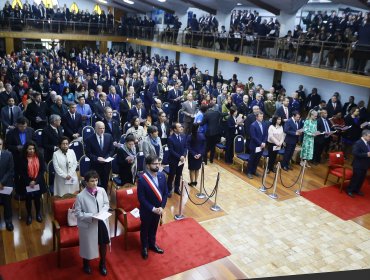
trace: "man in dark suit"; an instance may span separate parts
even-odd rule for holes
[[[157,156],[149,156],[145,158],[146,167],[146,172],[139,177],[137,191],[138,199],[140,203],[140,217],[141,221],[140,234],[141,245],[142,249],[141,254],[144,259],[148,259],[148,248],[159,254],[163,254],[164,252],[156,243],[156,236],[158,224],[167,202],[167,186],[165,173],[159,172],[159,161]]]
[[[110,86],[110,92],[107,97],[108,102],[111,104],[111,108],[116,111],[119,111],[120,107],[120,103],[122,99],[121,98],[116,92],[116,88],[114,86]]]
[[[349,114],[352,108],[356,106],[355,102],[354,104],[355,99],[354,96],[350,96],[348,102],[344,103],[342,110],[342,116],[344,117],[348,114]]]
[[[82,128],[82,118],[81,114],[77,113],[77,106],[74,102],[69,105],[69,111],[63,116],[62,117],[62,125],[64,129],[64,135],[68,137],[71,141],[81,136]]]
[[[124,125],[127,121],[131,121],[128,118],[129,111],[132,109],[135,104],[134,100],[133,99],[133,93],[129,92],[127,92],[125,98],[122,99],[120,103],[121,124],[123,128],[124,126]]]
[[[139,117],[140,121],[141,124],[145,122],[147,118],[147,113],[144,107],[143,108],[143,103],[141,99],[139,98],[138,97],[135,101],[135,105],[128,113],[128,114],[127,118],[129,122],[131,121],[133,117]]]
[[[58,115],[54,114],[50,116],[49,121],[49,125],[47,126],[43,129],[42,138],[42,146],[44,149],[44,157],[47,164],[51,159],[52,159],[54,151],[57,150],[58,146],[59,146],[61,137],[63,137],[63,133],[61,125],[61,117]]]
[[[4,149],[4,142],[2,138],[0,138],[0,190],[3,190],[5,186],[8,187],[14,187],[14,163],[12,153]],[[4,194],[0,194],[0,199],[4,207],[4,218],[7,231],[13,231],[14,227],[12,223],[12,217],[11,198],[11,194],[8,195]]]
[[[179,89],[179,84],[175,83],[174,88],[169,91],[168,96],[168,100],[170,104],[170,112],[169,121],[171,125],[173,122],[177,122],[178,112],[179,111],[181,107],[181,103],[183,100],[182,92]]]
[[[34,95],[34,99],[27,107],[27,108],[24,113],[24,116],[27,117],[30,122],[31,127],[35,129],[35,130],[39,129],[43,129],[46,126],[47,122],[47,107],[46,103],[42,101],[42,98],[41,93],[37,92]]]
[[[263,121],[263,113],[259,112],[256,116],[256,121],[251,124],[250,131],[250,145],[249,143],[250,151],[250,157],[248,162],[247,171],[246,170],[248,179],[253,179],[253,175],[258,176],[257,171],[256,173],[258,163],[265,147],[267,142],[268,131],[268,127]]]
[[[294,152],[296,145],[299,140],[299,138],[302,133],[302,131],[298,131],[301,129],[302,125],[300,121],[300,114],[298,111],[294,111],[293,113],[292,111],[292,116],[289,120],[285,122],[284,127],[284,133],[286,134],[285,141],[285,150],[281,166],[283,170],[287,171],[292,168],[289,167],[289,164]]]
[[[6,131],[15,128],[15,124],[17,119],[23,115],[23,114],[19,106],[14,106],[15,101],[13,97],[9,97],[8,102],[8,106],[4,106],[1,110],[1,121],[2,125],[3,135],[6,135]]]
[[[318,94],[317,89],[318,88],[313,88],[311,93],[307,96],[306,101],[306,110],[308,111],[312,109],[316,106],[318,106],[321,100],[321,96]]]
[[[94,103],[94,113],[96,116],[98,121],[103,121],[104,119],[104,108],[107,107],[112,107],[110,103],[107,99],[107,95],[103,92],[102,91],[99,95],[99,100]]]
[[[289,98],[285,97],[283,101],[282,107],[281,105],[276,111],[275,114],[280,117],[281,117],[282,121],[282,123],[285,123],[291,116],[291,111],[289,107]]]
[[[112,135],[114,143],[115,142],[119,142],[121,135],[121,133],[118,121],[114,119],[113,118],[113,112],[112,108],[108,107],[105,107],[105,117],[103,122],[104,122],[106,130],[105,131],[111,135]]]
[[[317,120],[317,131],[318,131],[325,134],[323,134],[317,135],[314,139],[314,147],[313,160],[313,164],[319,164],[321,161],[321,156],[324,150],[327,151],[329,148],[330,143],[331,139],[331,132],[336,131],[332,128],[332,124],[328,119],[328,115],[327,110],[323,109],[320,113],[320,117]]]
[[[175,193],[181,195],[179,188],[180,186],[180,182],[187,152],[186,143],[186,138],[183,134],[183,126],[179,123],[173,123],[172,126],[173,134],[168,138],[169,158],[169,173],[167,182],[168,190],[168,196],[171,197],[173,190],[173,186],[174,184]]]
[[[350,183],[346,191],[349,196],[354,197],[354,193],[361,196],[365,195],[361,192],[361,188],[366,177],[367,170],[370,168],[370,130],[366,129],[362,131],[362,136],[353,146],[352,153],[354,157],[352,162],[353,170],[353,175],[351,179]]]
[[[341,104],[336,95],[333,95],[327,104],[326,107],[328,118],[330,118],[337,114],[337,113],[342,112],[342,108]]]
[[[244,120],[244,131],[246,142],[245,149],[246,147],[246,152],[250,153],[249,152],[250,132],[250,127],[252,124],[252,123],[256,121],[256,117],[259,112],[260,112],[260,108],[256,105],[252,107],[252,112],[248,114],[246,118]]]
[[[94,72],[93,77],[88,83],[88,90],[93,89],[95,92],[98,85],[99,85],[98,80],[98,75],[99,74],[95,73]]]
[[[127,93],[126,87],[124,83],[124,79],[120,78],[118,81],[118,83],[115,88],[116,88],[116,92],[121,98],[121,99],[125,97],[126,95],[126,91]]]
[[[107,191],[109,176],[111,168],[111,163],[106,161],[106,159],[114,155],[114,150],[113,139],[111,135],[105,132],[105,126],[103,122],[99,121],[95,123],[95,133],[86,139],[86,155],[91,161],[91,168],[97,171],[99,175],[100,181],[100,186],[104,188]]]
[[[197,111],[197,105],[196,101],[193,100],[193,95],[191,94],[187,94],[187,101],[182,102],[181,105],[183,110],[184,116],[184,130],[187,135],[191,133],[192,125],[193,124],[195,115]]]
[[[169,124],[167,120],[166,113],[162,111],[163,112],[158,113],[158,121],[154,124],[158,129],[158,137],[160,137],[162,146],[167,144],[168,141],[167,141],[170,134],[170,128]]]

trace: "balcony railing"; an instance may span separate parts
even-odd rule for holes
[[[186,30],[151,28],[140,26],[128,26],[122,25],[116,22],[111,24],[104,24],[88,22],[59,21],[51,20],[5,18],[0,18],[1,22],[0,29],[14,31],[35,31],[45,33],[53,33],[86,34],[104,36],[123,36],[174,45],[178,45],[221,52],[229,53],[242,56],[249,56],[303,65],[359,74],[366,74],[366,63],[370,58],[370,45],[364,45],[359,46],[354,43],[333,42],[327,41],[310,40],[303,38],[296,39],[290,38],[262,37],[255,34],[224,33],[198,32],[194,32]]]

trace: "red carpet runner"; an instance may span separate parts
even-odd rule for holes
[[[76,279],[160,279],[200,266],[230,255],[230,252],[225,248],[193,219],[188,218],[181,221],[172,222],[159,227],[157,238],[157,243],[166,251],[162,256],[149,250],[149,257],[146,261],[141,258],[140,251],[140,246],[139,233],[129,233],[129,247],[126,252],[123,248],[123,237],[121,236],[112,239],[112,251],[107,253],[107,264],[108,276],[104,277],[99,274],[98,267],[98,259],[91,261],[91,266],[93,271],[92,275],[84,274],[82,270],[82,261],[79,255],[78,247],[62,250],[62,267],[58,269],[56,261],[56,253],[53,253],[6,265],[0,267],[0,274],[4,280],[12,280],[21,279],[25,280]]]
[[[339,190],[338,185],[331,186],[327,187],[323,187],[319,189],[310,191],[302,191],[302,196],[319,206],[330,212],[335,215],[344,220],[349,220],[370,213],[370,178],[368,177],[365,181],[361,189],[361,190],[365,195],[362,197],[355,194],[355,198],[352,198],[346,194],[345,190],[348,183],[345,183],[342,193]]]

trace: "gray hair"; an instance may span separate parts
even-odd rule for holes
[[[362,131],[362,137],[364,137],[370,134],[370,130],[368,129],[366,129]]]
[[[61,117],[60,116],[56,114],[52,114],[49,118],[49,122],[52,124],[59,120],[61,120]]]

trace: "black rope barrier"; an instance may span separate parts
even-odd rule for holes
[[[299,175],[297,177],[296,181],[290,186],[289,187],[285,185],[282,179],[282,174],[280,171],[280,179],[281,183],[283,186],[283,187],[287,188],[291,188],[296,185],[298,181],[302,174],[304,167],[305,166],[301,166],[301,169]]]
[[[212,191],[211,195],[206,194],[208,195],[207,196],[206,200],[201,203],[194,202],[191,197],[189,192],[186,186],[184,186],[184,188],[187,194],[189,201],[193,203],[195,205],[199,206],[203,205],[212,197],[216,194],[217,188],[217,181],[216,184],[213,190]]]

